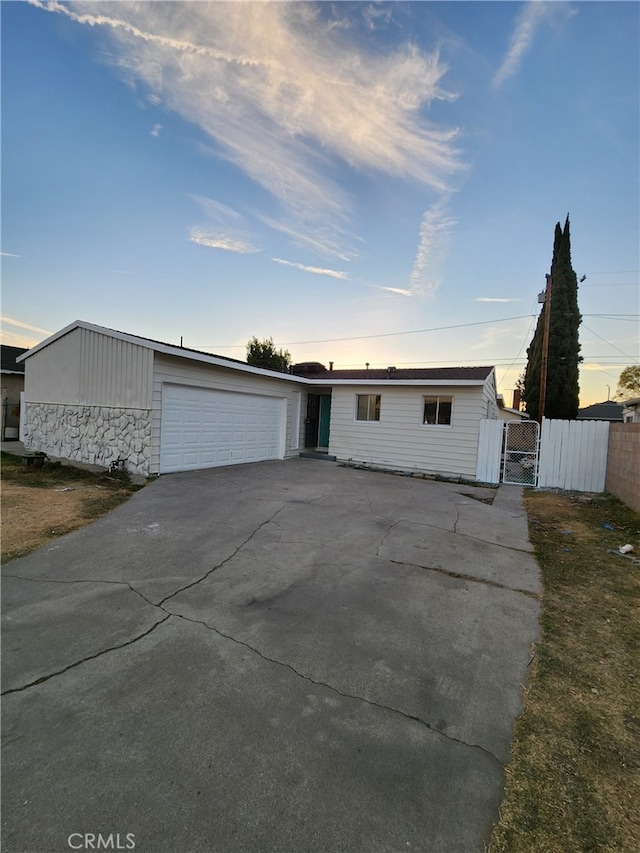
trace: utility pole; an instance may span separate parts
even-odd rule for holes
[[[541,364],[538,415],[538,420],[541,425],[544,416],[547,378],[547,369],[549,340],[550,318],[552,290],[552,286],[553,280],[552,275],[546,274],[546,288],[544,296],[544,302],[545,318],[543,336]]]

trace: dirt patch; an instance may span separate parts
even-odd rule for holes
[[[96,486],[86,485],[74,486],[72,491],[60,491],[64,485],[50,491],[12,484],[3,486],[2,495],[2,519],[1,523],[2,551],[6,558],[29,551],[43,544],[48,540],[88,524],[93,519],[85,517],[85,500],[96,498],[100,499],[104,497],[104,489]]]
[[[2,459],[1,527],[2,561],[6,562],[44,545],[59,536],[85,526],[129,498],[139,487],[131,484],[126,477],[112,477],[106,474],[94,473],[54,464],[35,470],[25,470],[19,458],[3,454]]]

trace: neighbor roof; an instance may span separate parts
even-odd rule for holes
[[[484,367],[411,368],[339,370],[331,370],[314,373],[305,373],[305,378],[316,380],[321,380],[329,384],[336,380],[364,380],[368,382],[379,381],[414,381],[418,380],[435,381],[483,381],[489,376],[493,369],[492,367],[482,366]]]
[[[1,371],[4,373],[15,373],[24,374],[25,371],[24,364],[15,362],[17,358],[28,351],[26,348],[15,347],[11,346],[1,345]]]
[[[605,401],[582,408],[578,410],[577,419],[582,420],[587,419],[592,420],[619,421],[623,420],[622,410],[623,408],[622,404],[612,401]]]
[[[358,370],[327,370],[305,375],[280,372],[252,366],[242,361],[171,344],[99,326],[78,320],[63,328],[21,355],[19,361],[23,361],[79,327],[104,335],[152,349],[157,352],[245,372],[309,385],[358,384],[395,384],[418,385],[430,384],[439,385],[481,385],[493,371],[493,367],[466,367]]]

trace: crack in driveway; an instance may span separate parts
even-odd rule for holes
[[[393,564],[407,566],[425,571],[431,571],[436,572],[458,579],[474,582],[524,595],[538,601],[542,601],[542,594],[516,587],[512,587],[495,581],[463,573],[459,573],[437,567],[425,566],[405,561],[397,560],[382,556],[382,558]]]
[[[83,663],[96,659],[107,653],[121,649],[134,644],[154,631],[157,627],[165,622],[170,618],[171,614],[167,614],[164,618],[155,623],[153,626],[141,634],[127,641],[105,649],[85,657],[66,666],[59,670],[34,680],[22,686],[8,689],[2,692],[0,696],[6,696],[10,694],[17,693],[46,682],[53,678],[79,666]]]
[[[467,748],[481,751],[492,759],[502,768],[503,764],[495,754],[479,744],[469,743],[444,732],[420,717],[389,705],[383,704],[356,694],[346,692],[326,682],[317,680],[299,671],[291,664],[268,656],[255,647],[222,631],[205,621],[189,617],[179,612],[167,610],[163,605],[183,592],[198,585],[236,556],[257,534],[261,529],[270,523],[289,506],[290,502],[286,502],[268,518],[257,525],[229,556],[208,570],[200,577],[179,588],[155,604],[127,581],[81,579],[77,580],[64,580],[41,578],[28,578],[18,575],[8,574],[4,576],[36,583],[63,584],[108,584],[125,586],[151,606],[163,612],[165,616],[143,632],[128,640],[101,650],[78,660],[64,667],[21,686],[7,689],[0,694],[4,696],[21,692],[44,683],[85,663],[97,659],[110,652],[131,646],[149,635],[173,616],[187,622],[199,625],[223,638],[252,652],[266,662],[288,669],[298,677],[318,687],[323,687],[347,699],[351,699],[400,716],[419,724],[431,732]],[[385,541],[395,527],[402,523],[403,518],[389,524],[376,549],[376,556],[389,562],[444,574],[453,577],[519,593],[539,600],[540,596],[534,593],[510,587],[500,583],[438,568],[419,566],[415,564],[391,559],[380,554]],[[459,518],[458,504],[454,504],[457,517],[452,529],[455,534]],[[450,528],[441,528],[437,525],[417,523],[421,525],[451,531]],[[324,495],[312,500],[323,499]]]
[[[288,507],[289,503],[288,501],[268,518],[259,524],[231,554],[219,563],[208,570],[202,576],[180,588],[159,601],[156,606],[161,607],[166,602],[181,593],[199,584],[210,576],[214,572],[223,566],[237,555],[242,548],[246,546],[251,539],[265,526],[271,522],[282,512]]]
[[[504,765],[497,756],[485,747],[456,738],[436,728],[422,718],[399,709],[355,694],[345,692],[326,682],[316,680],[296,669],[293,665],[268,656],[250,644],[225,633],[207,622],[182,615],[178,613],[172,614],[185,621],[200,625],[226,639],[249,650],[265,661],[290,670],[298,677],[316,686],[325,688],[344,698],[362,702],[373,707],[394,713],[404,718],[418,723],[431,732],[467,748],[480,751],[492,758],[502,769]]]
[[[22,576],[5,573],[4,576],[36,583],[63,584],[110,584],[128,587],[134,593],[144,600],[149,605],[162,611],[166,616],[158,621],[149,629],[131,639],[124,642],[101,650],[93,654],[82,658],[62,668],[18,687],[10,688],[1,692],[0,696],[4,696],[14,693],[20,692],[43,683],[72,669],[86,662],[96,659],[109,652],[118,650],[131,645],[144,638],[173,615],[181,616],[163,608],[163,604],[180,593],[197,585],[230,560],[266,525],[288,506],[288,502],[268,518],[259,524],[231,554],[220,563],[210,569],[201,577],[177,590],[157,603],[151,601],[126,581],[96,580],[51,580],[43,578],[27,578]]]
[[[129,582],[127,581],[106,580],[100,579],[95,580],[89,579],[66,580],[43,578],[31,578],[3,572],[2,577],[7,577],[35,583],[62,584],[68,585],[79,584],[105,584],[125,586],[141,598],[152,607],[157,607],[158,605],[149,599]]]

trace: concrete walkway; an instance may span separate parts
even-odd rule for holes
[[[66,851],[87,834],[135,844],[135,851],[258,853],[417,851],[429,853],[482,853],[498,812],[514,719],[521,709],[521,689],[538,629],[540,581],[528,539],[520,488],[503,486],[497,491],[348,469],[322,461],[298,459],[166,476],[150,484],[107,517],[3,568],[3,853]]]

